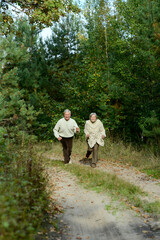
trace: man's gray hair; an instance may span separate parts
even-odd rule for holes
[[[71,114],[71,111],[69,109],[65,109],[67,110],[64,110],[64,114],[68,112]]]
[[[92,112],[89,116],[90,119],[92,115],[95,115],[97,119],[97,114],[93,112],[93,114]]]

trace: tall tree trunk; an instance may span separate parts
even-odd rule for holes
[[[109,80],[110,82],[109,75],[109,64],[108,49],[108,44],[107,29],[107,20],[105,15],[105,24],[104,28],[105,38],[105,51],[107,63],[107,73],[108,87],[109,85]]]

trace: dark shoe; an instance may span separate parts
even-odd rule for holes
[[[96,163],[92,163],[91,166],[93,168],[97,167],[96,166]]]
[[[91,154],[91,152],[89,151],[87,151],[86,155],[86,159],[87,157],[88,159]]]

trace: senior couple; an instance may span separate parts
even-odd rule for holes
[[[96,164],[98,160],[98,149],[99,145],[104,147],[104,138],[106,137],[105,132],[105,130],[102,123],[97,117],[96,113],[91,113],[89,117],[89,120],[86,121],[84,131],[86,138],[88,147],[86,155],[86,159],[87,157],[88,159],[92,152],[92,158],[91,167],[96,167]],[[70,158],[72,150],[73,138],[73,137],[75,133],[80,131],[80,130],[76,122],[76,121],[71,118],[71,111],[67,109],[64,112],[64,118],[62,118],[58,121],[53,130],[54,132],[55,137],[62,143],[63,150],[64,162],[66,164],[71,163]]]

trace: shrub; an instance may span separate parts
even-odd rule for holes
[[[33,239],[33,236],[39,228],[44,218],[44,214],[45,214],[49,207],[49,201],[48,194],[46,190],[46,183],[47,183],[45,174],[41,160],[36,158],[33,153],[31,149],[29,150],[24,149],[18,150],[16,146],[6,150],[6,156],[3,160],[0,170],[0,240],[14,239],[15,240],[24,239],[28,240]]]

